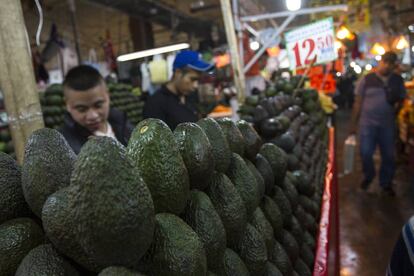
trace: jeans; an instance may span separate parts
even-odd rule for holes
[[[379,180],[381,187],[384,188],[390,187],[395,173],[395,162],[394,151],[395,127],[394,125],[382,126],[372,126],[360,126],[359,136],[360,140],[360,151],[363,167],[363,172],[365,177],[365,181],[370,182],[374,179],[376,174],[375,169],[375,165],[373,159],[373,155],[378,144],[381,157],[381,162]]]

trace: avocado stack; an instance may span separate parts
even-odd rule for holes
[[[53,84],[47,88],[45,92],[39,94],[42,111],[45,124],[46,127],[56,129],[60,128],[63,124],[65,108],[64,104],[63,93],[63,89],[62,85],[58,84]]]
[[[304,103],[315,99],[300,93],[296,100],[290,95],[278,95],[267,98],[266,110],[274,105],[280,109],[272,115],[280,123],[273,136],[268,129],[260,128],[268,116],[252,124],[244,120],[235,123],[229,119],[203,119],[196,123],[182,123],[172,132],[164,122],[156,119],[147,119],[138,123],[126,148],[108,137],[91,138],[76,157],[64,139],[56,130],[45,128],[34,132],[26,145],[24,163],[20,168],[8,154],[0,154],[0,186],[2,190],[0,201],[0,213],[0,275],[28,275],[29,271],[41,275],[132,275],[312,275],[315,246],[326,161],[326,133],[325,118],[318,120],[312,117],[318,110],[318,103],[310,115],[302,111]]]
[[[139,97],[132,93],[133,89],[130,85],[120,83],[118,84],[108,84],[108,86],[110,93],[111,102],[111,106],[120,110],[126,113],[128,118],[130,122],[134,125],[143,120],[143,109],[144,103]]]
[[[0,127],[0,152],[4,152],[9,154],[13,154],[14,156],[14,148],[13,143],[11,139],[11,135],[8,126],[2,126],[4,127]]]

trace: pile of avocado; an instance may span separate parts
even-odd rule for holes
[[[60,128],[63,124],[65,108],[63,94],[63,89],[62,85],[58,84],[54,84],[49,86],[44,93],[39,93],[40,101],[42,109],[43,116],[46,127],[56,129]]]
[[[11,138],[11,134],[9,129],[8,126],[3,126],[5,127],[0,127],[0,152],[4,152],[9,154],[13,154],[14,156],[14,148],[13,143]]]
[[[109,83],[108,86],[110,93],[111,102],[111,106],[116,108],[126,113],[128,118],[130,122],[134,125],[143,120],[143,110],[144,102],[138,96],[133,93],[133,87],[129,85],[120,83],[116,84]]]
[[[313,122],[311,116],[301,111],[289,111],[294,104],[292,100],[292,106],[287,105],[276,115],[289,117],[282,135],[289,131],[298,131],[299,137],[292,135],[293,145],[278,144],[272,140],[281,136],[261,137],[253,125],[244,120],[234,122],[226,118],[216,120],[205,118],[196,123],[182,123],[172,132],[164,122],[157,119],[147,119],[137,124],[127,147],[108,137],[92,138],[83,146],[79,155],[75,155],[59,132],[46,128],[35,131],[26,144],[24,162],[21,167],[7,154],[0,152],[0,275],[190,275],[312,275],[322,193],[327,156],[327,132],[323,122]]]

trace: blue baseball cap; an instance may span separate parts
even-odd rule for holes
[[[199,52],[187,50],[184,50],[177,54],[173,64],[173,68],[174,70],[183,68],[188,67],[194,70],[204,72],[208,71],[214,67],[214,64],[207,63],[207,62],[201,59],[201,55]]]

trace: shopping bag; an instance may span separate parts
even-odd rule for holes
[[[344,163],[344,175],[349,174],[353,172],[355,155],[356,147],[356,137],[355,135],[351,135],[345,140],[344,147],[344,159],[343,157]]]

